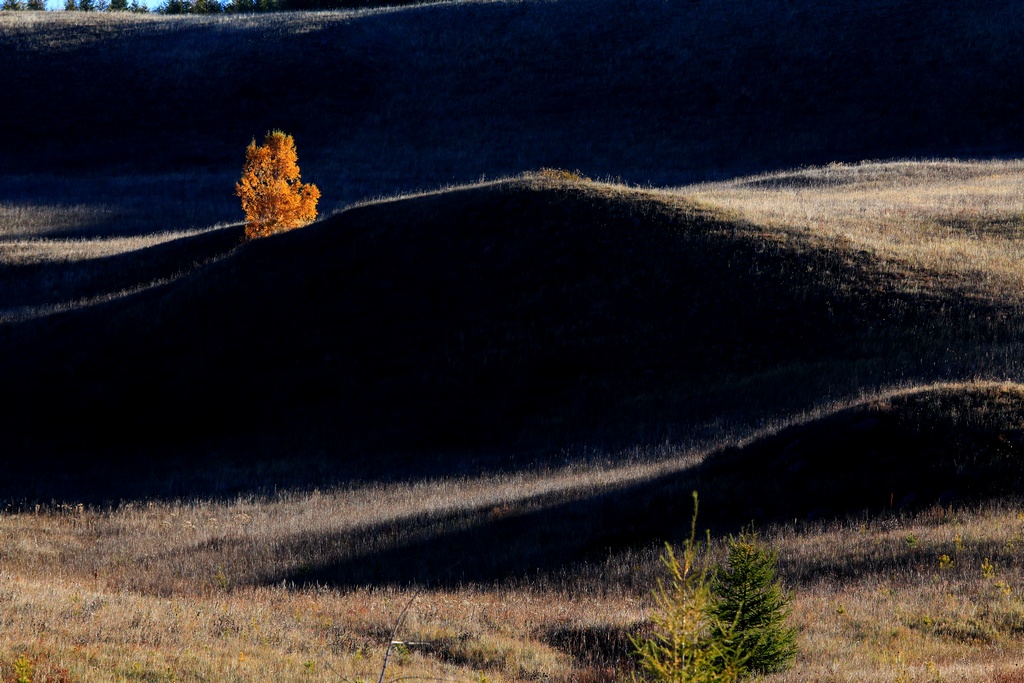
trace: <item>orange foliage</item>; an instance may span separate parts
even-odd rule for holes
[[[301,184],[294,139],[280,130],[268,132],[262,145],[257,145],[254,139],[246,149],[246,161],[241,179],[236,185],[236,193],[241,199],[242,207],[246,214],[245,236],[248,240],[307,225],[317,217],[316,205],[321,193],[314,184]]]

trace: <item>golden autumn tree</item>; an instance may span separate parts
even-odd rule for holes
[[[254,139],[246,149],[246,160],[242,176],[235,188],[246,215],[245,235],[248,240],[304,226],[312,222],[317,216],[316,206],[321,193],[315,185],[301,183],[294,138],[278,129],[267,133],[263,145],[258,145]]]

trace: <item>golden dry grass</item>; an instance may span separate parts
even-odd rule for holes
[[[359,556],[369,550],[379,550],[427,530],[444,530],[460,524],[472,524],[585,497],[625,484],[642,482],[668,472],[681,470],[694,460],[673,458],[662,461],[584,470],[579,467],[523,474],[356,486],[342,490],[283,495],[271,501],[246,498],[228,504],[212,502],[129,504],[113,512],[68,508],[40,516],[20,515],[4,519],[19,522],[19,531],[5,525],[0,528],[6,547],[17,547],[19,573],[49,577],[57,564],[130,590],[162,595],[261,584],[276,576],[293,574],[326,561]],[[343,536],[386,525],[401,529],[390,538],[365,540],[366,547],[350,547]],[[138,572],[122,573],[115,557],[142,563]],[[31,543],[22,533],[31,533]],[[149,551],[160,547],[159,555]]]
[[[39,680],[375,680],[397,615],[413,600],[387,679],[612,681],[629,665],[621,659],[627,634],[643,632],[659,565],[657,546],[609,551],[604,557],[565,570],[482,585],[440,589],[378,585],[342,588],[270,578],[301,575],[304,565],[402,544],[402,531],[346,551],[337,547],[363,530],[395,522],[413,537],[433,524],[483,526],[504,516],[626,487],[700,463],[700,453],[657,458],[636,453],[631,464],[537,470],[512,474],[379,484],[222,501],[149,501],[100,510],[71,504],[0,513],[0,658],[8,667],[22,652],[38,664]],[[1024,506],[996,503],[974,509],[932,508],[915,515],[854,518],[832,523],[775,525],[761,531],[779,554],[781,575],[793,595],[793,623],[799,628],[801,651],[794,670],[768,678],[772,681],[988,681],[999,672],[1013,672],[1024,631]],[[928,388],[937,395],[998,386],[944,384]],[[872,400],[888,401],[915,390],[905,389]],[[721,560],[723,539],[717,539],[711,553]]]
[[[936,508],[911,518],[853,521],[800,532],[777,530],[772,538],[795,592],[794,619],[800,630],[802,651],[795,670],[769,678],[773,681],[833,680],[842,681],[991,681],[995,671],[1014,670],[1024,630],[1021,553],[1024,512],[1013,506],[993,506],[973,511]]]
[[[230,575],[238,559],[195,550],[218,538],[249,537],[253,573],[289,531],[365,523],[372,489],[289,495],[276,500],[181,504],[155,503],[109,511],[68,508],[0,516],[0,657],[8,666],[21,652],[38,661],[40,672],[67,669],[72,680],[370,680],[376,678],[395,618],[411,597],[416,596],[398,639],[413,643],[399,650],[388,677],[440,678],[456,681],[492,681],[612,679],[607,667],[591,663],[556,633],[621,632],[640,629],[650,604],[644,587],[656,571],[656,549],[616,553],[588,571],[586,583],[542,581],[442,590],[371,587],[342,590],[322,586],[246,585]],[[773,681],[987,681],[997,671],[1012,671],[1024,639],[1024,507],[992,506],[979,510],[932,509],[916,516],[768,529],[765,537],[778,549],[783,578],[794,593],[794,622],[800,630],[801,653],[793,671],[768,678]],[[450,501],[460,491],[489,498],[492,480],[467,480],[399,488],[384,499],[410,511]]]
[[[370,678],[377,674],[393,622],[412,591],[372,587],[347,591],[268,583],[265,577],[317,556],[281,557],[296,535],[324,538],[388,520],[421,520],[439,514],[483,512],[486,518],[511,513],[539,496],[576,497],[681,466],[675,461],[587,471],[573,469],[503,477],[435,481],[286,495],[270,500],[125,505],[113,511],[70,506],[0,516],[0,651],[9,663],[22,651],[87,680],[326,680]],[[542,640],[545,629],[577,624],[627,625],[642,618],[641,602],[630,595],[605,596],[600,602],[582,601],[568,590],[537,590],[528,585],[495,590],[425,591],[418,596],[400,635],[404,641],[428,642],[399,651],[392,674],[476,681],[481,671],[494,680],[527,680],[555,676],[572,668],[571,658]]]
[[[89,238],[35,238],[13,239],[0,242],[0,265],[14,265],[56,264],[97,259],[136,251],[175,240],[200,235],[225,226],[214,226],[204,229],[160,232],[129,237]]]
[[[843,164],[681,188],[680,193],[729,211],[755,224],[777,240],[811,239],[816,243],[853,252],[864,251],[883,260],[905,292],[942,292],[1019,300],[1024,284],[1024,165],[1020,160],[983,162],[948,161]]]

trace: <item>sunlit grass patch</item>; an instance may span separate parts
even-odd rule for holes
[[[831,244],[854,254],[862,252],[878,259],[883,269],[901,278],[891,284],[910,292],[955,292],[977,296],[996,296],[1016,301],[1024,285],[1024,163],[1019,161],[969,162],[951,161],[869,163],[831,166],[682,188],[682,193],[730,210],[786,240],[799,239],[814,243]]]
[[[67,670],[71,680],[161,679],[276,680],[329,680],[376,677],[396,616],[417,590],[371,587],[341,590],[328,587],[281,585],[219,587],[211,578],[217,558],[205,559],[206,569],[139,593],[137,574],[161,573],[161,564],[177,565],[166,553],[168,539],[183,541],[219,529],[271,526],[310,527],[303,505],[321,511],[325,500],[346,495],[327,491],[318,498],[298,495],[259,504],[198,503],[187,506],[159,504],[108,511],[70,509],[0,516],[5,551],[0,552],[0,662],[10,665],[23,653],[42,671]],[[1024,643],[1024,572],[1017,545],[1024,526],[1024,507],[1010,503],[973,509],[925,510],[917,515],[764,528],[764,539],[779,551],[783,580],[794,596],[793,624],[798,627],[800,653],[793,671],[767,677],[767,681],[798,681],[825,677],[840,681],[892,681],[894,672],[911,680],[947,679],[988,682],[994,669],[1012,670],[1016,650]],[[592,579],[576,587],[541,577],[497,586],[418,591],[397,638],[403,643],[388,668],[394,676],[434,676],[457,681],[525,681],[545,677],[573,680],[573,672],[607,681],[609,666],[622,671],[632,666],[622,646],[627,634],[646,632],[651,585],[618,583],[640,561],[649,580],[656,574],[658,548],[640,554],[613,551],[585,571]],[[103,568],[70,559],[66,552],[93,553]],[[862,568],[857,579],[840,579],[854,565]],[[139,536],[139,524],[154,527],[152,537]],[[944,554],[956,558],[951,567],[939,562]]]

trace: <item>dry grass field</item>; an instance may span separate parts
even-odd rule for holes
[[[767,681],[1017,681],[1022,677],[1019,654],[1024,644],[1024,510],[1016,494],[1023,479],[1024,388],[1014,383],[969,381],[881,391],[866,384],[841,396],[803,394],[803,411],[765,412],[762,421],[723,423],[686,443],[604,450],[565,464],[528,464],[456,475],[366,476],[317,488],[300,486],[232,495],[143,498],[99,505],[71,497],[40,504],[12,499],[0,520],[0,676],[16,681],[15,664],[34,666],[36,681],[376,680],[397,615],[412,602],[385,680],[508,681],[616,681],[630,674],[628,634],[645,634],[662,540],[680,540],[688,518],[688,490],[701,491],[702,518],[714,531],[711,553],[721,559],[725,535],[752,519],[779,556],[780,574],[792,597],[801,650],[794,668]],[[944,352],[967,358],[978,311],[1014,310],[1018,304],[1024,167],[1016,162],[969,163],[946,161],[833,166],[671,189],[640,189],[540,176],[515,181],[562,198],[581,195],[604,211],[629,204],[641,216],[712,216],[713,223],[668,223],[682,230],[724,225],[766,247],[770,259],[801,257],[840,302],[845,285],[859,294],[877,285],[943,314],[950,327]],[[25,240],[7,247],[9,263],[66,265],[204,239],[231,227],[151,237]],[[419,201],[419,211],[445,216],[445,200],[480,188],[455,189],[369,203],[351,209],[375,217]],[[1002,360],[1014,358],[1017,324],[996,327],[1007,339],[994,341]],[[526,195],[483,194],[483,203]],[[222,477],[249,477],[238,463]],[[198,265],[181,276],[189,282],[207,268]],[[813,501],[820,494],[835,502],[827,511]],[[855,278],[835,265],[856,262]],[[997,367],[991,347],[980,356]],[[303,468],[294,458],[279,467]]]
[[[21,653],[35,662],[38,681],[376,680],[397,614],[412,599],[409,615],[397,637],[402,641],[385,680],[518,681],[615,681],[629,669],[627,633],[645,633],[650,587],[658,574],[657,547],[612,551],[599,561],[564,571],[489,584],[447,588],[410,588],[388,585],[343,588],[260,580],[297,559],[278,555],[299,533],[311,544],[376,521],[382,512],[415,519],[458,510],[469,517],[516,515],[529,489],[563,487],[578,496],[599,474],[547,473],[515,480],[474,479],[331,491],[228,502],[146,503],[99,511],[72,506],[1,516],[0,645],[6,678]],[[1024,635],[1023,563],[1024,513],[1019,505],[995,504],[972,509],[932,507],[917,513],[764,527],[761,534],[779,551],[782,578],[793,595],[793,624],[799,628],[800,655],[793,670],[766,681],[1017,681]],[[609,478],[647,473],[609,471]]]
[[[947,290],[968,297],[993,297],[1014,301],[1024,290],[1024,273],[1020,270],[1024,203],[1024,169],[1019,161],[965,163],[951,160],[840,165],[754,177],[684,189],[684,194],[733,211],[756,224],[771,229],[778,239],[802,237],[880,256],[898,284],[910,293]]]
[[[792,669],[764,681],[1021,683],[1024,679],[1024,153],[1020,141],[1023,5],[1009,0],[976,3],[700,0],[456,0],[402,8],[214,17],[0,11],[0,85],[12,120],[0,160],[0,682],[377,681],[397,618],[407,606],[384,681],[608,683],[631,680],[630,635],[647,635],[663,545],[686,539],[696,489],[712,561],[722,560],[728,536],[751,524],[776,552],[801,650]],[[277,127],[295,136],[304,180],[322,188],[321,219],[304,229],[245,243],[235,187],[247,142]]]

